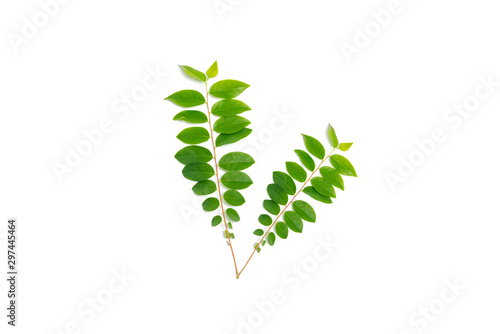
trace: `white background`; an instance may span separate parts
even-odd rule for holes
[[[5,324],[6,282],[0,283],[1,333],[62,333],[74,321],[80,330],[65,333],[406,333],[498,333],[499,292],[498,164],[500,87],[459,125],[443,120],[447,109],[473,95],[482,75],[500,82],[499,5],[491,0],[459,1],[401,0],[399,13],[348,62],[341,50],[341,42],[352,44],[357,30],[374,20],[369,12],[386,9],[390,1],[231,1],[230,10],[219,15],[212,0],[178,1],[68,1],[37,33],[15,48],[9,39],[42,10],[37,0],[1,2],[1,52],[0,186],[1,254],[5,254],[6,219],[16,216],[19,226],[19,316],[16,330]],[[355,142],[347,155],[357,169],[359,178],[346,178],[346,191],[339,193],[333,205],[314,203],[319,221],[305,226],[304,233],[264,248],[250,263],[240,279],[236,281],[230,253],[218,228],[210,227],[211,215],[201,211],[174,155],[182,145],[174,136],[185,126],[171,119],[180,109],[162,99],[178,89],[202,89],[201,85],[185,77],[176,65],[185,64],[205,71],[216,59],[219,63],[219,79],[232,78],[252,84],[240,97],[254,109],[244,115],[252,120],[253,140],[264,148],[254,149],[256,164],[248,171],[255,184],[243,193],[248,201],[240,212],[244,219],[235,225],[235,250],[240,268],[251,252],[258,215],[273,170],[283,170],[285,161],[295,159],[293,149],[302,148],[300,133],[312,134],[326,143],[326,126],[332,122],[341,141]],[[68,146],[74,148],[85,138],[82,131],[95,129],[107,117],[114,122],[114,130],[60,182],[51,164],[65,161]],[[401,157],[407,159],[419,149],[415,142],[428,139],[437,127],[447,136],[393,191],[386,180],[386,172],[397,173]],[[76,311],[79,306],[102,292],[121,268],[134,277],[91,322]],[[122,120],[111,105],[142,83],[149,67],[169,74]],[[446,280],[467,287],[432,320],[416,325],[408,320],[423,309],[439,306]],[[310,265],[319,239],[339,242],[339,248],[301,280],[289,271],[294,266]],[[255,306],[281,291],[283,301],[264,316]],[[285,111],[294,116],[279,122],[274,113]]]

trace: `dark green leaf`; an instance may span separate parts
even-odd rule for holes
[[[328,134],[330,141],[330,142],[335,149],[339,144],[339,142],[336,135],[335,131],[331,125],[329,124]]]
[[[277,203],[272,200],[264,200],[263,203],[264,208],[270,213],[274,215],[278,215],[280,211],[280,207],[278,203]]]
[[[286,205],[288,201],[288,196],[284,189],[278,185],[276,184],[269,184],[267,188],[267,192],[271,199],[275,202],[281,205]]]
[[[226,191],[223,196],[225,201],[229,204],[233,206],[239,206],[245,203],[245,200],[241,193],[236,190],[232,190],[232,189]]]
[[[240,81],[234,80],[222,80],[217,82],[212,85],[209,92],[213,96],[220,98],[234,98],[241,94],[243,91],[249,87],[249,85]]]
[[[340,150],[345,152],[345,151],[349,150],[349,148],[354,144],[352,143],[341,143],[339,146],[339,148]]]
[[[246,173],[237,171],[231,171],[226,173],[222,176],[221,181],[223,185],[230,189],[235,189],[239,190],[248,188],[252,183],[253,183],[251,179]]]
[[[323,145],[316,139],[310,136],[302,134],[307,151],[317,158],[322,160],[325,156],[325,149]]]
[[[303,228],[303,224],[302,220],[299,215],[295,212],[291,211],[287,211],[286,213],[285,211],[284,218],[285,222],[290,229],[291,230],[297,233],[302,233]]]
[[[302,163],[308,170],[313,171],[314,171],[315,166],[315,162],[314,161],[308,153],[302,150],[297,149],[295,151]]]
[[[210,78],[214,78],[218,73],[218,65],[216,60],[206,72],[206,75]]]
[[[273,222],[271,217],[269,215],[263,214],[261,215],[260,215],[258,219],[261,224],[265,226],[270,226],[272,223]]]
[[[324,178],[320,177],[315,177],[311,179],[311,184],[317,191],[319,193],[322,195],[335,198],[336,196],[335,191],[332,185],[325,180]]]
[[[311,186],[303,188],[303,192],[305,193],[314,199],[324,203],[330,204],[332,201],[330,197],[324,196],[319,193]]]
[[[307,172],[298,164],[294,162],[286,162],[286,169],[289,175],[296,180],[300,182],[304,182],[306,180],[307,176]]]
[[[307,202],[300,200],[298,200],[293,202],[293,208],[296,213],[304,220],[310,222],[315,222],[316,220],[316,214],[314,210],[311,205],[310,206]]]
[[[221,117],[214,123],[213,130],[219,133],[226,134],[232,134],[237,132],[243,129],[251,123],[248,119],[240,116],[231,116],[227,117]]]
[[[179,162],[183,164],[187,164],[195,162],[209,162],[212,158],[212,154],[209,150],[204,147],[193,145],[182,148],[176,153],[175,157]]]
[[[209,164],[205,163],[192,163],[187,165],[183,168],[182,173],[184,177],[190,180],[197,181],[207,180],[215,174],[214,169]]]
[[[212,193],[216,191],[217,190],[215,182],[214,182],[210,180],[204,180],[196,183],[192,188],[193,192],[198,195],[207,195]]]
[[[173,120],[185,121],[191,123],[206,123],[208,120],[206,114],[200,111],[194,110],[185,110],[180,112],[174,116]]]
[[[197,106],[205,103],[205,99],[203,95],[199,92],[194,90],[181,90],[165,98],[165,100],[168,100],[177,105],[183,107],[187,108]]]
[[[251,156],[245,153],[241,152],[233,152],[225,155],[220,159],[219,164],[220,167],[226,170],[243,170],[253,165],[255,161]]]
[[[261,229],[257,229],[252,233],[257,236],[262,236],[264,233],[265,232]]]
[[[220,134],[216,139],[216,146],[218,147],[229,144],[234,143],[248,136],[252,131],[252,129],[245,128],[233,134]]]
[[[287,174],[283,172],[278,171],[274,171],[276,172],[273,172],[273,181],[285,190],[286,193],[290,195],[294,195],[296,191],[296,186],[292,178]]]
[[[226,100],[221,100],[215,103],[212,107],[212,114],[218,116],[232,116],[251,110],[251,108],[243,102],[238,100],[230,99],[224,99]]]
[[[212,226],[216,226],[219,225],[222,221],[222,217],[219,215],[215,216],[214,216],[211,223]]]
[[[344,182],[339,172],[333,168],[331,167],[325,166],[320,168],[320,173],[325,180],[329,183],[338,188],[342,190],[344,190]]]
[[[235,210],[232,208],[228,208],[226,211],[227,216],[233,221],[235,222],[239,222],[240,221],[240,217],[236,210]]]
[[[207,78],[207,76],[203,73],[189,66],[181,65],[179,65],[184,71],[187,75],[193,78],[202,82],[206,82]]]
[[[202,204],[203,209],[206,211],[213,211],[215,210],[219,207],[219,203],[220,204],[218,199],[214,197],[210,197],[212,198],[207,198]]]
[[[338,155],[332,155],[330,158],[333,166],[340,174],[348,176],[357,176],[356,172],[353,166],[349,161],[349,160],[342,156]]]
[[[205,142],[210,138],[210,135],[208,131],[203,127],[190,127],[181,131],[177,136],[178,139],[187,144],[197,144]]]
[[[273,246],[275,244],[276,236],[273,232],[269,232],[269,234],[267,236],[267,240],[270,246]]]
[[[288,227],[285,223],[281,222],[278,222],[275,226],[276,233],[280,238],[285,239],[287,238],[288,234]]]

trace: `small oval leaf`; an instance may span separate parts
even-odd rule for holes
[[[315,177],[311,179],[311,184],[317,191],[319,193],[324,196],[332,197],[335,198],[336,196],[335,191],[332,185],[325,180],[324,178],[320,177]]]
[[[316,214],[314,210],[311,205],[310,206],[307,202],[300,200],[298,200],[293,202],[293,210],[304,220],[310,222],[315,222],[316,220]]]
[[[339,149],[344,152],[349,150],[349,148],[354,144],[352,143],[342,143],[339,145]]]
[[[276,184],[269,184],[267,188],[267,192],[271,199],[275,202],[281,205],[286,205],[288,201],[288,196],[284,189],[283,188]]]
[[[278,171],[274,171],[276,172],[273,172],[273,181],[284,189],[286,193],[290,195],[294,195],[296,191],[296,186],[292,178],[287,174],[283,172]]]
[[[286,213],[285,211],[284,218],[285,222],[290,229],[291,230],[297,233],[302,233],[303,228],[303,224],[302,220],[299,215],[295,212],[291,211],[287,211]]]
[[[219,204],[220,204],[218,199],[214,197],[209,197],[211,198],[207,198],[202,204],[203,209],[206,211],[212,211],[216,210],[219,206]]]
[[[330,141],[331,145],[335,148],[339,145],[339,142],[336,135],[335,131],[331,125],[329,124],[328,134]]]
[[[280,238],[285,239],[287,238],[288,234],[288,227],[285,223],[281,222],[278,222],[275,226],[276,233]]]
[[[269,232],[269,234],[267,236],[267,240],[270,246],[273,246],[275,244],[276,236],[274,233],[275,232]]]
[[[224,169],[230,171],[238,171],[243,170],[253,165],[255,161],[251,156],[245,153],[241,152],[232,152],[225,155],[221,158],[219,162],[219,166]]]
[[[344,182],[339,172],[333,168],[331,167],[325,166],[320,168],[320,173],[325,180],[329,183],[338,188],[342,190],[344,190]]]
[[[206,74],[208,77],[209,78],[214,78],[218,73],[218,65],[216,60],[206,72]]]
[[[210,180],[204,180],[196,183],[192,188],[193,192],[198,195],[208,195],[216,191],[217,189],[215,182],[214,182]]]
[[[210,138],[210,135],[208,131],[203,127],[190,127],[181,131],[177,136],[178,139],[187,144],[197,144],[205,142]]]
[[[234,80],[222,80],[213,84],[210,88],[209,93],[213,96],[226,99],[229,98],[234,98],[241,94],[245,90],[249,87],[249,85],[240,81]]]
[[[214,123],[213,130],[219,133],[224,134],[232,134],[237,132],[243,129],[251,123],[248,119],[240,116],[230,116],[226,117],[221,117]]]
[[[187,75],[197,80],[202,82],[206,82],[207,78],[207,76],[203,73],[189,66],[183,65],[179,65]]]
[[[245,203],[245,200],[241,193],[236,190],[234,190],[230,189],[225,192],[223,196],[224,200],[229,204],[233,206],[240,206]]]
[[[226,211],[227,216],[233,221],[235,222],[239,222],[240,221],[240,217],[236,210],[235,210],[232,208],[228,208]]]
[[[252,233],[257,236],[262,236],[264,233],[265,232],[261,229],[257,229]]]
[[[243,102],[238,100],[230,99],[224,99],[226,100],[221,100],[215,103],[212,107],[211,114],[218,116],[232,116],[251,110],[251,108]]]
[[[357,177],[356,171],[355,170],[353,166],[350,162],[349,160],[342,156],[338,155],[332,155],[330,158],[331,162],[333,166],[340,174],[348,176],[353,176]]]
[[[165,100],[168,100],[173,103],[179,106],[188,108],[200,105],[205,103],[205,99],[203,95],[199,92],[194,90],[183,90],[176,92],[165,98]]]
[[[297,150],[299,149],[295,150],[295,151],[302,163],[308,170],[313,171],[314,171],[315,166],[315,162],[314,161],[308,153],[302,150]]]
[[[300,182],[304,182],[305,181],[307,177],[307,173],[298,163],[294,162],[286,162],[286,169],[289,175],[296,180]]]
[[[222,221],[222,217],[219,215],[215,216],[214,216],[211,223],[212,226],[216,226],[219,225]]]
[[[216,139],[216,147],[218,147],[229,144],[234,143],[248,136],[252,131],[252,129],[245,128],[233,134],[219,134]]]
[[[215,174],[213,167],[206,163],[192,163],[187,165],[183,168],[182,173],[184,177],[190,180],[197,181],[207,180]]]
[[[253,182],[249,176],[246,173],[237,171],[231,171],[226,173],[221,177],[221,181],[223,185],[230,189],[234,189],[239,190],[248,188]]]
[[[271,225],[273,221],[271,217],[269,215],[263,214],[261,215],[260,215],[258,219],[261,224],[265,226],[269,226]]]
[[[313,137],[306,135],[302,134],[307,151],[317,158],[321,160],[324,159],[325,155],[325,149],[323,145],[318,140]]]
[[[317,192],[312,186],[308,186],[303,189],[303,192],[310,196],[312,198],[318,201],[328,204],[332,203],[332,201],[330,197],[324,196]]]
[[[195,110],[185,110],[180,112],[174,116],[173,120],[186,121],[184,122],[195,123],[204,123],[208,122],[208,119],[205,113]]]
[[[193,145],[182,148],[176,153],[175,157],[179,162],[183,164],[187,164],[197,162],[208,162],[213,158],[212,154],[209,150],[204,147]]]
[[[270,213],[274,215],[278,215],[280,211],[280,207],[278,203],[277,203],[272,200],[264,200],[263,203],[264,208]]]

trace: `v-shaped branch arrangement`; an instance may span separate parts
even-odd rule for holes
[[[335,188],[344,190],[344,182],[342,176],[357,176],[356,171],[347,158],[333,152],[338,151],[346,152],[353,143],[340,143],[332,126],[328,125],[328,136],[332,148],[328,154],[319,140],[307,135],[302,134],[306,150],[295,150],[301,164],[290,161],[286,162],[286,172],[273,171],[273,183],[267,186],[268,199],[263,200],[263,208],[268,212],[259,216],[258,221],[265,229],[258,228],[253,232],[259,239],[244,266],[239,271],[232,243],[235,237],[233,231],[233,223],[240,221],[240,217],[235,208],[245,204],[245,199],[241,191],[251,186],[253,182],[249,175],[242,171],[256,163],[251,156],[243,152],[235,152],[227,153],[218,160],[216,152],[218,147],[235,143],[249,136],[252,130],[247,127],[251,121],[239,115],[252,109],[243,102],[235,99],[250,86],[238,80],[221,80],[208,87],[208,81],[218,75],[217,61],[204,73],[188,66],[180,66],[187,75],[205,85],[203,93],[196,90],[182,90],[172,94],[164,99],[184,108],[191,108],[206,105],[206,113],[199,110],[184,110],[176,114],[173,119],[199,125],[187,127],[177,135],[178,139],[188,145],[177,152],[175,158],[186,167],[181,171],[185,178],[196,182],[192,189],[196,195],[204,196],[213,195],[202,202],[203,209],[210,212],[220,209],[220,215],[213,216],[211,224],[215,227],[223,223],[223,236],[227,241],[233,259],[236,278],[240,276],[256,252],[259,253],[266,243],[273,247],[277,238],[286,239],[290,230],[297,233],[303,233],[304,221],[315,223],[316,214],[312,206],[305,201],[296,199],[299,194],[304,193],[313,199],[328,204],[336,197]],[[219,99],[211,108],[208,101],[209,95]],[[198,145],[207,142],[211,143],[209,148]],[[301,184],[298,190],[296,182]],[[332,166],[325,166],[329,161]],[[213,166],[209,164],[213,159]]]

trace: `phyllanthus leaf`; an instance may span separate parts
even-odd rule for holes
[[[224,169],[230,171],[238,171],[246,169],[253,165],[255,161],[251,156],[243,152],[232,152],[225,155],[221,158],[219,162],[219,166]]]
[[[302,134],[307,151],[317,158],[321,160],[324,159],[325,155],[325,149],[323,145],[316,139],[310,136]]]
[[[220,204],[218,199],[214,197],[209,197],[211,198],[207,198],[202,204],[203,209],[206,211],[212,211],[216,210],[219,206],[219,204]]]
[[[249,176],[246,173],[238,171],[231,171],[226,173],[222,176],[221,181],[223,185],[230,189],[233,189],[240,190],[248,188],[253,182]]]
[[[213,158],[212,154],[209,150],[204,147],[199,146],[195,145],[191,145],[186,147],[185,147],[180,150],[175,154],[175,158],[182,164],[187,164],[197,162],[209,162]]]
[[[300,182],[302,182],[306,181],[307,176],[307,172],[298,164],[295,162],[286,162],[286,169],[289,175],[296,180]]]
[[[207,80],[207,76],[203,73],[189,66],[183,65],[179,65],[184,71],[187,75],[195,79],[196,80],[203,82],[206,82]]]
[[[310,196],[312,198],[318,201],[328,204],[332,203],[332,202],[331,198],[320,194],[320,193],[316,191],[314,187],[310,186],[303,188],[303,192]]]
[[[288,227],[285,223],[281,222],[278,222],[275,226],[276,233],[280,238],[285,239],[288,237]]]
[[[302,150],[297,149],[295,152],[298,156],[303,165],[309,170],[312,171],[314,171],[315,167],[315,163],[314,161],[308,153]]]
[[[330,141],[331,145],[335,148],[339,145],[339,142],[336,135],[334,128],[329,124],[328,133],[328,134]]]
[[[230,189],[225,192],[223,196],[224,200],[229,204],[233,206],[240,206],[244,204],[245,200],[241,193],[236,190]]]
[[[203,95],[199,92],[194,90],[181,90],[165,98],[165,100],[168,100],[175,104],[179,106],[188,108],[200,105],[205,103],[205,99]]]
[[[215,61],[206,72],[206,74],[208,77],[209,78],[214,78],[218,73],[218,66],[217,61]]]
[[[273,221],[271,217],[269,215],[263,214],[261,215],[260,215],[258,219],[261,224],[265,226],[269,226],[271,225]]]
[[[206,128],[200,127],[190,127],[181,131],[177,136],[178,139],[187,144],[199,144],[207,141],[210,137],[210,135]]]
[[[184,176],[186,178],[193,181],[201,181],[206,180],[210,178],[216,174],[212,166],[206,163],[192,163],[187,165],[183,168],[182,173]]]
[[[215,183],[211,180],[204,180],[196,183],[192,188],[193,192],[198,195],[207,195],[211,194],[217,190],[217,187]]]
[[[276,184],[269,184],[267,188],[267,192],[270,198],[275,202],[281,205],[286,205],[288,201],[288,196],[284,189],[280,186]]]
[[[311,205],[310,205],[306,202],[301,200],[297,200],[293,202],[293,210],[304,220],[310,222],[315,222],[316,220],[316,214],[314,210]]]
[[[226,99],[218,101],[214,104],[211,111],[213,115],[220,116],[232,116],[251,110],[251,108],[243,102],[238,100],[230,99]]]
[[[324,196],[331,197],[335,198],[336,196],[333,186],[324,179],[325,178],[319,177],[315,177],[311,179],[311,184],[317,192]]]
[[[349,150],[349,148],[354,144],[352,143],[342,143],[339,145],[339,149],[344,152]]]
[[[344,182],[342,178],[342,177],[338,171],[331,167],[325,166],[324,166],[320,168],[320,173],[323,178],[329,183],[338,188],[342,190],[344,190]]]
[[[279,204],[272,200],[264,200],[263,203],[264,208],[270,213],[274,215],[278,215],[280,211],[280,207]]]
[[[225,99],[237,97],[239,95],[251,85],[249,85],[240,81],[234,80],[222,80],[217,82],[212,85],[209,92],[212,96]]]
[[[296,191],[296,187],[295,183],[291,177],[287,174],[283,172],[278,171],[274,171],[276,172],[273,172],[273,181],[281,187],[289,195],[294,195]]]
[[[237,132],[230,134],[220,134],[216,139],[216,147],[218,147],[229,144],[237,142],[242,139],[248,136],[252,131],[251,129],[245,128]]]
[[[235,222],[239,222],[240,221],[240,217],[236,210],[232,208],[228,208],[226,211],[226,215],[233,221]]]
[[[211,224],[211,225],[215,227],[215,226],[219,225],[222,221],[222,217],[220,215],[216,215],[218,216],[213,217]]]
[[[267,240],[270,246],[273,246],[275,244],[276,236],[273,232],[270,232],[267,236]]]
[[[213,130],[219,133],[224,134],[232,134],[237,132],[243,129],[252,122],[247,119],[240,116],[230,116],[226,117],[221,117],[214,123]]]
[[[302,220],[299,215],[295,212],[291,211],[288,211],[284,213],[284,219],[286,224],[289,228],[291,230],[297,233],[302,233],[303,228],[303,224]]]
[[[174,116],[173,120],[186,121],[184,122],[195,123],[204,123],[208,122],[208,119],[205,113],[195,110],[185,110],[180,112]]]
[[[357,177],[356,171],[355,170],[353,166],[350,162],[349,160],[342,156],[338,155],[332,155],[330,158],[331,162],[333,166],[340,174],[348,176],[353,176]]]

